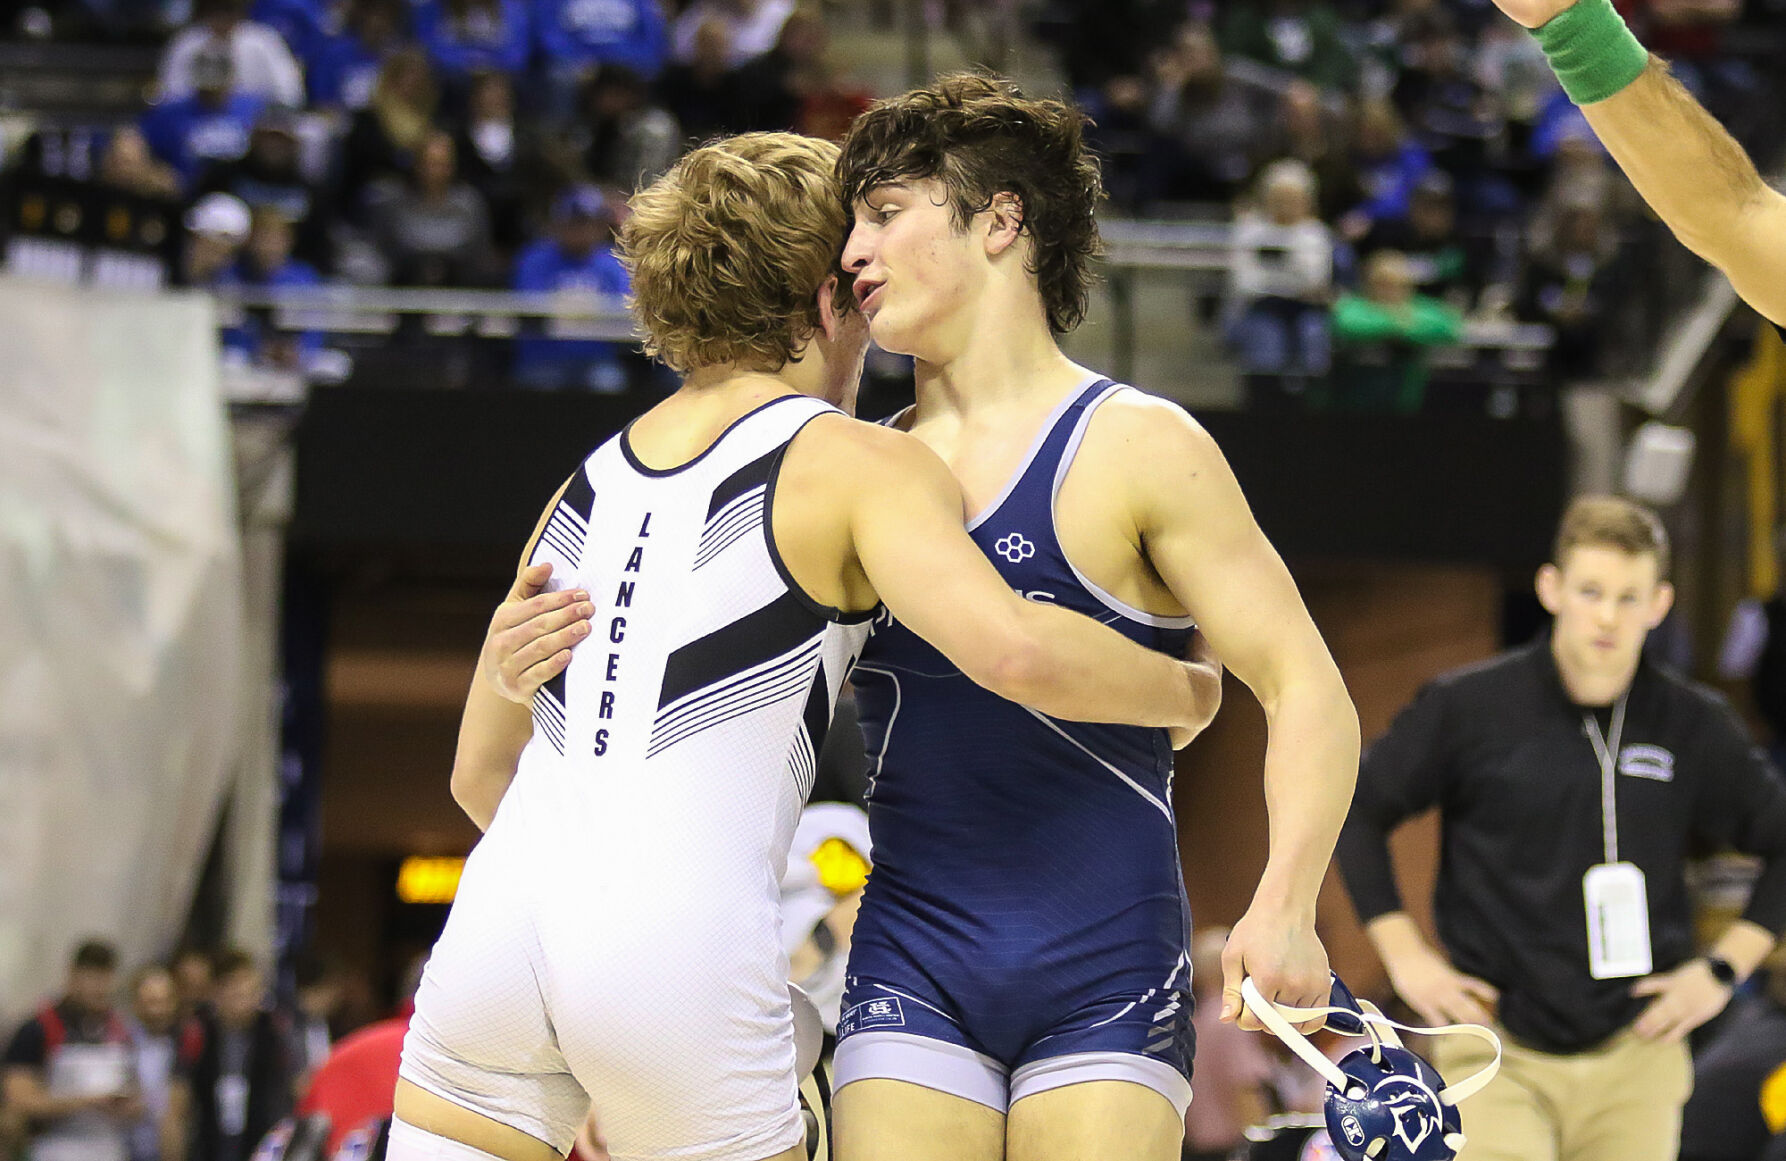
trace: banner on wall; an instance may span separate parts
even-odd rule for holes
[[[60,987],[69,949],[84,936],[111,938],[130,965],[166,953],[179,933],[234,767],[244,652],[241,571],[226,412],[220,400],[214,307],[204,297],[83,290],[0,278],[0,656],[0,1016],[11,1019]]]

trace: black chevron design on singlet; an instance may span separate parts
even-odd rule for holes
[[[578,513],[586,527],[592,516],[594,496],[586,465],[581,465],[571,478],[559,502]]]
[[[532,715],[536,730],[541,733],[561,756],[564,752],[565,738],[565,712],[561,701],[542,689],[535,695],[532,705]]]
[[[797,792],[803,803],[810,795],[817,774],[816,754],[806,729],[803,725],[797,729],[792,751],[788,760],[789,770],[794,779]]]
[[[746,677],[726,680],[707,687],[675,703],[674,708],[660,713],[654,725],[646,757],[651,757],[661,750],[713,727],[773,704],[802,696],[801,688],[809,683],[808,672],[820,664],[821,637],[816,635],[799,649]]]
[[[785,445],[779,445],[757,459],[746,464],[717,485],[711,497],[706,519],[711,522],[715,514],[735,499],[754,488],[766,485],[775,461],[783,452]]]
[[[791,592],[785,592],[765,606],[677,649],[667,659],[660,695],[659,709],[689,694],[779,657],[825,629],[827,622],[812,611]]]
[[[830,698],[829,681],[825,666],[822,662],[814,676],[803,710],[802,718],[815,756],[822,752],[832,718],[832,706]]]
[[[568,482],[541,536],[574,563],[580,559],[582,543],[587,537],[588,524],[592,518],[595,497],[586,462],[578,466]],[[565,672],[560,672],[540,688],[556,702],[561,733],[565,706],[567,702]],[[567,509],[577,517],[575,523],[566,519],[561,511]]]

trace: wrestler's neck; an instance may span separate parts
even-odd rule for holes
[[[774,399],[795,394],[819,395],[810,376],[795,372],[791,364],[778,373],[767,373],[733,364],[695,367],[685,377],[681,388],[635,419],[630,428],[630,445],[652,465],[661,467],[684,462],[707,449],[734,421]]]
[[[921,417],[951,413],[964,417],[1025,407],[1033,402],[1046,401],[1049,406],[1083,377],[1084,371],[1067,358],[1047,324],[1046,312],[1034,287],[1008,287],[988,286],[976,302],[969,304],[960,321],[915,358],[916,403]]]
[[[825,353],[814,349],[820,344],[808,344],[807,348],[776,371],[767,371],[732,362],[703,365],[692,369],[684,376],[681,390],[671,397],[692,408],[723,411],[752,406],[766,399],[792,392],[825,399],[832,375]]]

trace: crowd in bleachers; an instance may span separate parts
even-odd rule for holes
[[[1308,389],[1310,401],[1409,412],[1423,402],[1422,348],[1455,342],[1466,318],[1544,323],[1557,334],[1549,369],[1559,381],[1603,374],[1612,295],[1628,255],[1621,245],[1639,207],[1577,110],[1558,88],[1535,42],[1483,0],[1266,0],[1245,4],[1124,2],[1063,17],[1054,29],[1077,97],[1096,119],[1113,199],[1131,213],[1153,216],[1239,206],[1223,320],[1229,345],[1245,370]],[[1721,33],[1742,14],[1737,0],[1633,0],[1619,5],[1638,30],[1715,111],[1740,123],[1764,84],[1743,60],[1721,54]]]
[[[168,265],[171,282],[198,287],[284,288],[339,282],[372,285],[624,293],[627,281],[610,243],[627,193],[666,168],[688,144],[714,134],[784,128],[837,137],[868,98],[830,73],[823,15],[789,0],[692,0],[679,8],[655,0],[196,0],[190,20],[167,36],[150,101],[136,122],[84,137],[89,156],[72,156],[65,139],[43,133],[24,149],[20,168],[84,181],[178,209],[185,241]],[[620,389],[626,381],[611,343],[524,336],[514,349],[513,376],[529,385]],[[250,316],[225,329],[225,348],[237,360],[303,368],[320,352],[320,334],[281,334]]]
[[[74,137],[40,133],[15,160],[15,172],[74,179],[167,211],[165,268],[175,284],[258,289],[327,284],[623,292],[626,281],[610,244],[627,192],[666,168],[689,143],[720,133],[780,127],[837,138],[869,98],[832,66],[825,11],[793,0],[62,0],[58,20],[91,35],[149,27],[164,37],[152,98],[136,122]],[[1313,405],[1415,411],[1426,396],[1425,350],[1458,341],[1468,319],[1546,323],[1556,334],[1547,369],[1558,382],[1604,375],[1615,286],[1657,281],[1632,277],[1632,229],[1640,208],[1527,36],[1481,0],[1116,0],[1022,5],[1033,29],[1052,41],[1074,96],[1093,118],[1115,214],[1234,218],[1228,289],[1211,314],[1259,400],[1294,396]],[[1632,23],[1721,115],[1750,121],[1768,83],[1745,57],[1721,51],[1744,0],[1621,0]],[[628,382],[623,348],[593,339],[558,338],[540,322],[527,323],[503,370],[523,384],[614,390]],[[232,318],[225,347],[237,361],[303,369],[322,355],[323,336]],[[40,273],[68,266],[62,256],[19,253],[8,264]]]

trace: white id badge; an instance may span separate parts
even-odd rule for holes
[[[217,1079],[215,1091],[218,1127],[225,1136],[238,1136],[245,1131],[248,1112],[249,1085],[246,1078],[242,1076],[223,1075]]]
[[[1594,864],[1584,875],[1583,887],[1588,933],[1590,974],[1596,981],[1648,975],[1652,969],[1652,952],[1649,932],[1646,881],[1640,868],[1628,862]]]

